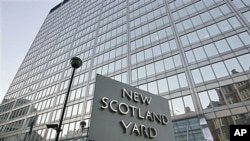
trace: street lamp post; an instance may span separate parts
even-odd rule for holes
[[[84,127],[87,125],[86,122],[87,121],[82,121],[81,120],[80,125],[82,129],[82,133],[83,133],[83,130],[86,129],[87,129],[87,133],[86,140],[84,141],[92,141],[94,140],[90,140],[88,139],[89,133],[89,127]]]
[[[56,137],[55,141],[58,141],[60,132],[63,130],[61,129],[63,118],[64,116],[67,103],[70,91],[70,90],[72,83],[74,75],[76,69],[80,67],[82,65],[82,61],[81,59],[77,57],[73,57],[70,62],[72,67],[73,67],[73,71],[71,77],[70,83],[69,84],[68,89],[65,100],[61,116],[60,121],[58,127],[55,128],[57,133],[56,136]]]

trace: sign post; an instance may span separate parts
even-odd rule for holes
[[[139,141],[175,141],[174,136],[173,127],[169,108],[167,99],[161,97],[122,83],[108,78],[100,75],[97,75],[94,95],[90,126],[89,131],[89,139],[97,141]]]

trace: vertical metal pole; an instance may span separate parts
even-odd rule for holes
[[[76,68],[73,68],[73,73],[72,71],[71,79],[69,84],[68,89],[65,100],[61,116],[60,121],[58,127],[58,129],[56,131],[57,133],[55,141],[58,141],[60,133],[62,130],[61,128],[63,119],[64,117],[66,107],[70,91],[74,75],[75,71]]]
[[[189,140],[189,124],[187,127],[187,141]]]

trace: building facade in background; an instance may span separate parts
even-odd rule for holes
[[[97,0],[83,0],[79,1],[65,0],[53,8],[48,15],[29,50],[0,106],[0,141],[33,140],[54,140],[56,134],[55,130],[45,128],[47,124],[58,124],[72,70],[69,61],[71,57],[78,56],[84,61],[81,68],[77,69],[72,86],[63,125],[63,130],[60,136],[62,140],[79,139],[86,135],[86,131],[81,129],[80,122],[84,120],[89,124],[95,79],[97,73],[150,92],[168,99],[173,122],[176,141],[208,141],[224,141],[229,140],[229,124],[250,124],[250,15],[250,0]]]

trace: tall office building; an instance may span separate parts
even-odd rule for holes
[[[69,61],[72,56],[79,56],[83,61],[83,66],[76,71],[71,90],[63,123],[63,129],[60,136],[62,140],[79,139],[86,135],[86,131],[80,127],[80,122],[84,120],[89,124],[96,73],[101,74],[168,99],[175,132],[176,141],[225,141],[229,140],[229,124],[250,124],[250,7],[250,0],[244,0],[65,0],[50,11],[28,52],[0,106],[0,141],[33,140],[54,140],[56,131],[46,128],[46,124],[51,123],[58,124],[65,96],[72,71]]]

